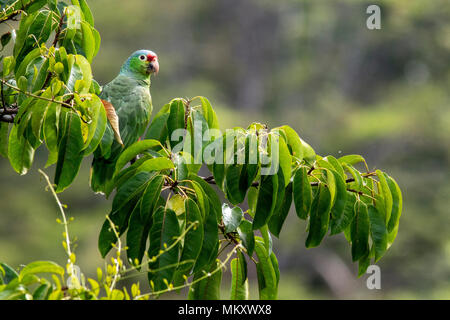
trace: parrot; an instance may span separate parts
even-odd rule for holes
[[[131,54],[123,64],[118,75],[110,82],[104,85],[99,96],[105,106],[108,103],[112,104],[118,117],[120,137],[119,139],[109,122],[99,145],[95,151],[90,173],[90,186],[94,192],[105,194],[107,184],[111,181],[115,168],[116,162],[121,153],[125,148],[138,141],[143,134],[150,120],[153,107],[150,93],[151,75],[159,72],[159,64],[157,55],[153,51],[147,50],[138,50]]]

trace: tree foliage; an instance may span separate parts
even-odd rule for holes
[[[112,181],[107,188],[107,196],[113,196],[112,207],[99,233],[98,246],[103,258],[114,248],[122,248],[120,237],[125,234],[127,259],[132,268],[147,272],[152,296],[189,285],[189,299],[219,299],[222,269],[231,258],[232,285],[231,299],[248,299],[247,263],[254,262],[257,270],[260,299],[276,299],[280,275],[277,259],[272,246],[272,236],[279,237],[293,202],[298,218],[308,221],[306,247],[318,247],[327,234],[331,236],[343,233],[351,246],[352,260],[359,262],[359,275],[363,274],[372,260],[379,261],[396,237],[402,206],[401,190],[394,179],[380,170],[370,171],[363,157],[356,155],[347,155],[337,159],[332,156],[320,156],[288,125],[270,129],[263,124],[253,123],[246,128],[235,128],[224,133],[220,132],[218,118],[207,97],[196,97],[188,100],[176,98],[164,105],[154,117],[143,139],[123,150],[117,162]],[[2,46],[12,45],[14,55],[1,58],[0,154],[9,159],[12,167],[18,174],[26,174],[31,167],[35,150],[43,144],[49,152],[46,166],[55,166],[54,183],[55,195],[69,187],[77,175],[82,161],[97,149],[107,126],[117,127],[117,119],[110,105],[104,105],[98,96],[102,89],[93,78],[90,65],[100,46],[100,36],[94,25],[93,17],[85,0],[72,0],[70,4],[62,1],[23,0],[3,2],[0,23],[20,16],[19,28],[1,36]],[[56,275],[64,276],[64,268],[49,262],[34,262],[17,273],[5,264],[1,268],[0,296],[10,298],[60,298],[67,296]],[[108,298],[129,298],[128,293],[113,288],[125,267],[118,256],[108,268],[104,288]],[[79,281],[69,296],[81,298],[98,298],[99,283],[89,278],[90,291]],[[68,248],[68,273],[74,277],[74,254]],[[36,277],[35,273],[53,272],[54,283]],[[234,246],[224,261],[220,260],[221,251],[229,244]],[[37,283],[42,283],[34,292],[27,291],[26,286]],[[211,173],[205,176],[198,173],[203,166]],[[132,297],[143,297],[134,286]],[[220,192],[229,203],[221,203]]]

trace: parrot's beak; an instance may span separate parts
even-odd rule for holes
[[[155,59],[151,62],[150,62],[147,68],[147,72],[150,73],[155,73],[155,75],[158,74],[159,70],[159,63],[157,59]]]

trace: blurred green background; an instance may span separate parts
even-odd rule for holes
[[[222,129],[246,125],[254,121],[267,123],[271,127],[286,124],[291,126],[322,155],[363,154],[371,168],[382,168],[396,179],[403,191],[404,208],[397,240],[379,264],[381,271],[381,290],[369,290],[366,286],[367,275],[357,278],[357,265],[351,263],[350,249],[343,236],[327,237],[319,248],[305,250],[305,223],[298,220],[292,210],[279,239],[274,244],[281,270],[279,299],[345,298],[394,299],[410,298],[433,299],[450,299],[450,185],[449,172],[450,120],[450,4],[447,0],[379,1],[218,0],[212,1],[89,0],[102,41],[101,49],[93,64],[94,77],[103,85],[117,74],[121,64],[131,52],[142,48],[154,50],[160,59],[160,74],[153,80],[151,89],[155,113],[172,98],[202,95],[209,98],[218,115]],[[25,176],[15,174],[6,159],[0,159],[0,260],[16,267],[34,260],[53,260],[64,265],[65,255],[62,246],[62,227],[54,221],[58,216],[57,207],[36,170],[44,166],[47,154],[41,149],[30,173]],[[97,234],[112,202],[90,192],[88,185],[89,161],[85,161],[76,182],[60,196],[68,207],[67,214],[76,218],[70,225],[71,236],[76,236],[77,262],[87,276],[94,276],[96,267],[104,264],[97,250]],[[366,8],[370,3],[381,6],[381,30],[368,30]],[[252,298],[257,298],[257,283],[250,267]],[[228,273],[224,277],[224,299],[227,295]],[[165,298],[180,298],[184,296],[174,294]],[[53,175],[53,167],[45,170]]]

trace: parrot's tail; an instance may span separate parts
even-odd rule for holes
[[[107,159],[100,157],[98,158],[94,157],[91,168],[90,175],[90,186],[93,191],[97,193],[101,193],[106,194],[106,189],[107,183],[112,179],[115,167],[115,161],[111,161],[111,159]]]

